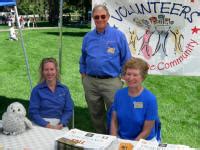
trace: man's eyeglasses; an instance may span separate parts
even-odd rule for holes
[[[99,15],[101,16],[97,15],[95,17],[94,15],[94,20],[99,20],[100,18],[104,20],[106,17],[106,15]]]

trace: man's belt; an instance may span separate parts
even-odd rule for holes
[[[88,75],[88,76],[99,79],[105,79],[114,78],[111,76],[102,76],[92,75]]]

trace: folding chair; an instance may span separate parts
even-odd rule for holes
[[[159,144],[160,142],[161,144],[161,139],[162,141],[161,136],[161,123],[159,117],[158,118],[155,122],[156,138]]]
[[[73,108],[72,119],[72,129],[74,129],[74,123],[75,117],[74,110]]]

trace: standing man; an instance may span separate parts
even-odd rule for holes
[[[94,127],[97,133],[106,133],[106,129],[104,119],[106,111],[110,106],[113,101],[115,92],[122,87],[122,82],[120,77],[121,75],[121,70],[126,61],[131,58],[131,55],[125,35],[122,32],[115,28],[110,26],[108,22],[110,15],[108,10],[106,6],[102,5],[96,5],[93,9],[92,13],[92,17],[95,23],[96,27],[95,29],[85,35],[83,40],[82,49],[82,54],[80,58],[80,71],[82,78],[83,85],[85,93],[85,96],[91,117]]]

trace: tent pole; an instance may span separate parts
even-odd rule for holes
[[[19,18],[17,8],[18,7],[14,6],[16,16],[17,22],[17,23],[19,30],[21,40],[21,44],[23,49],[23,52],[25,60],[27,73],[30,84],[30,90],[32,90],[32,82],[30,74],[30,70],[28,60],[27,53],[26,55],[26,50],[24,44],[24,40],[22,34],[21,26],[19,22]]]
[[[60,8],[59,23],[59,33],[60,39],[59,54],[59,65],[60,75],[62,72],[61,73],[62,66],[62,31],[63,17],[62,19],[63,13],[63,0],[60,0]]]
[[[59,33],[60,37],[60,41],[59,54],[59,65],[60,75],[62,72],[61,71],[62,67],[61,69],[62,65],[62,31],[63,17],[62,18],[63,14],[63,0],[60,0],[60,7],[59,22],[59,29],[60,35]],[[72,128],[74,128],[74,111],[73,109],[72,120]]]

